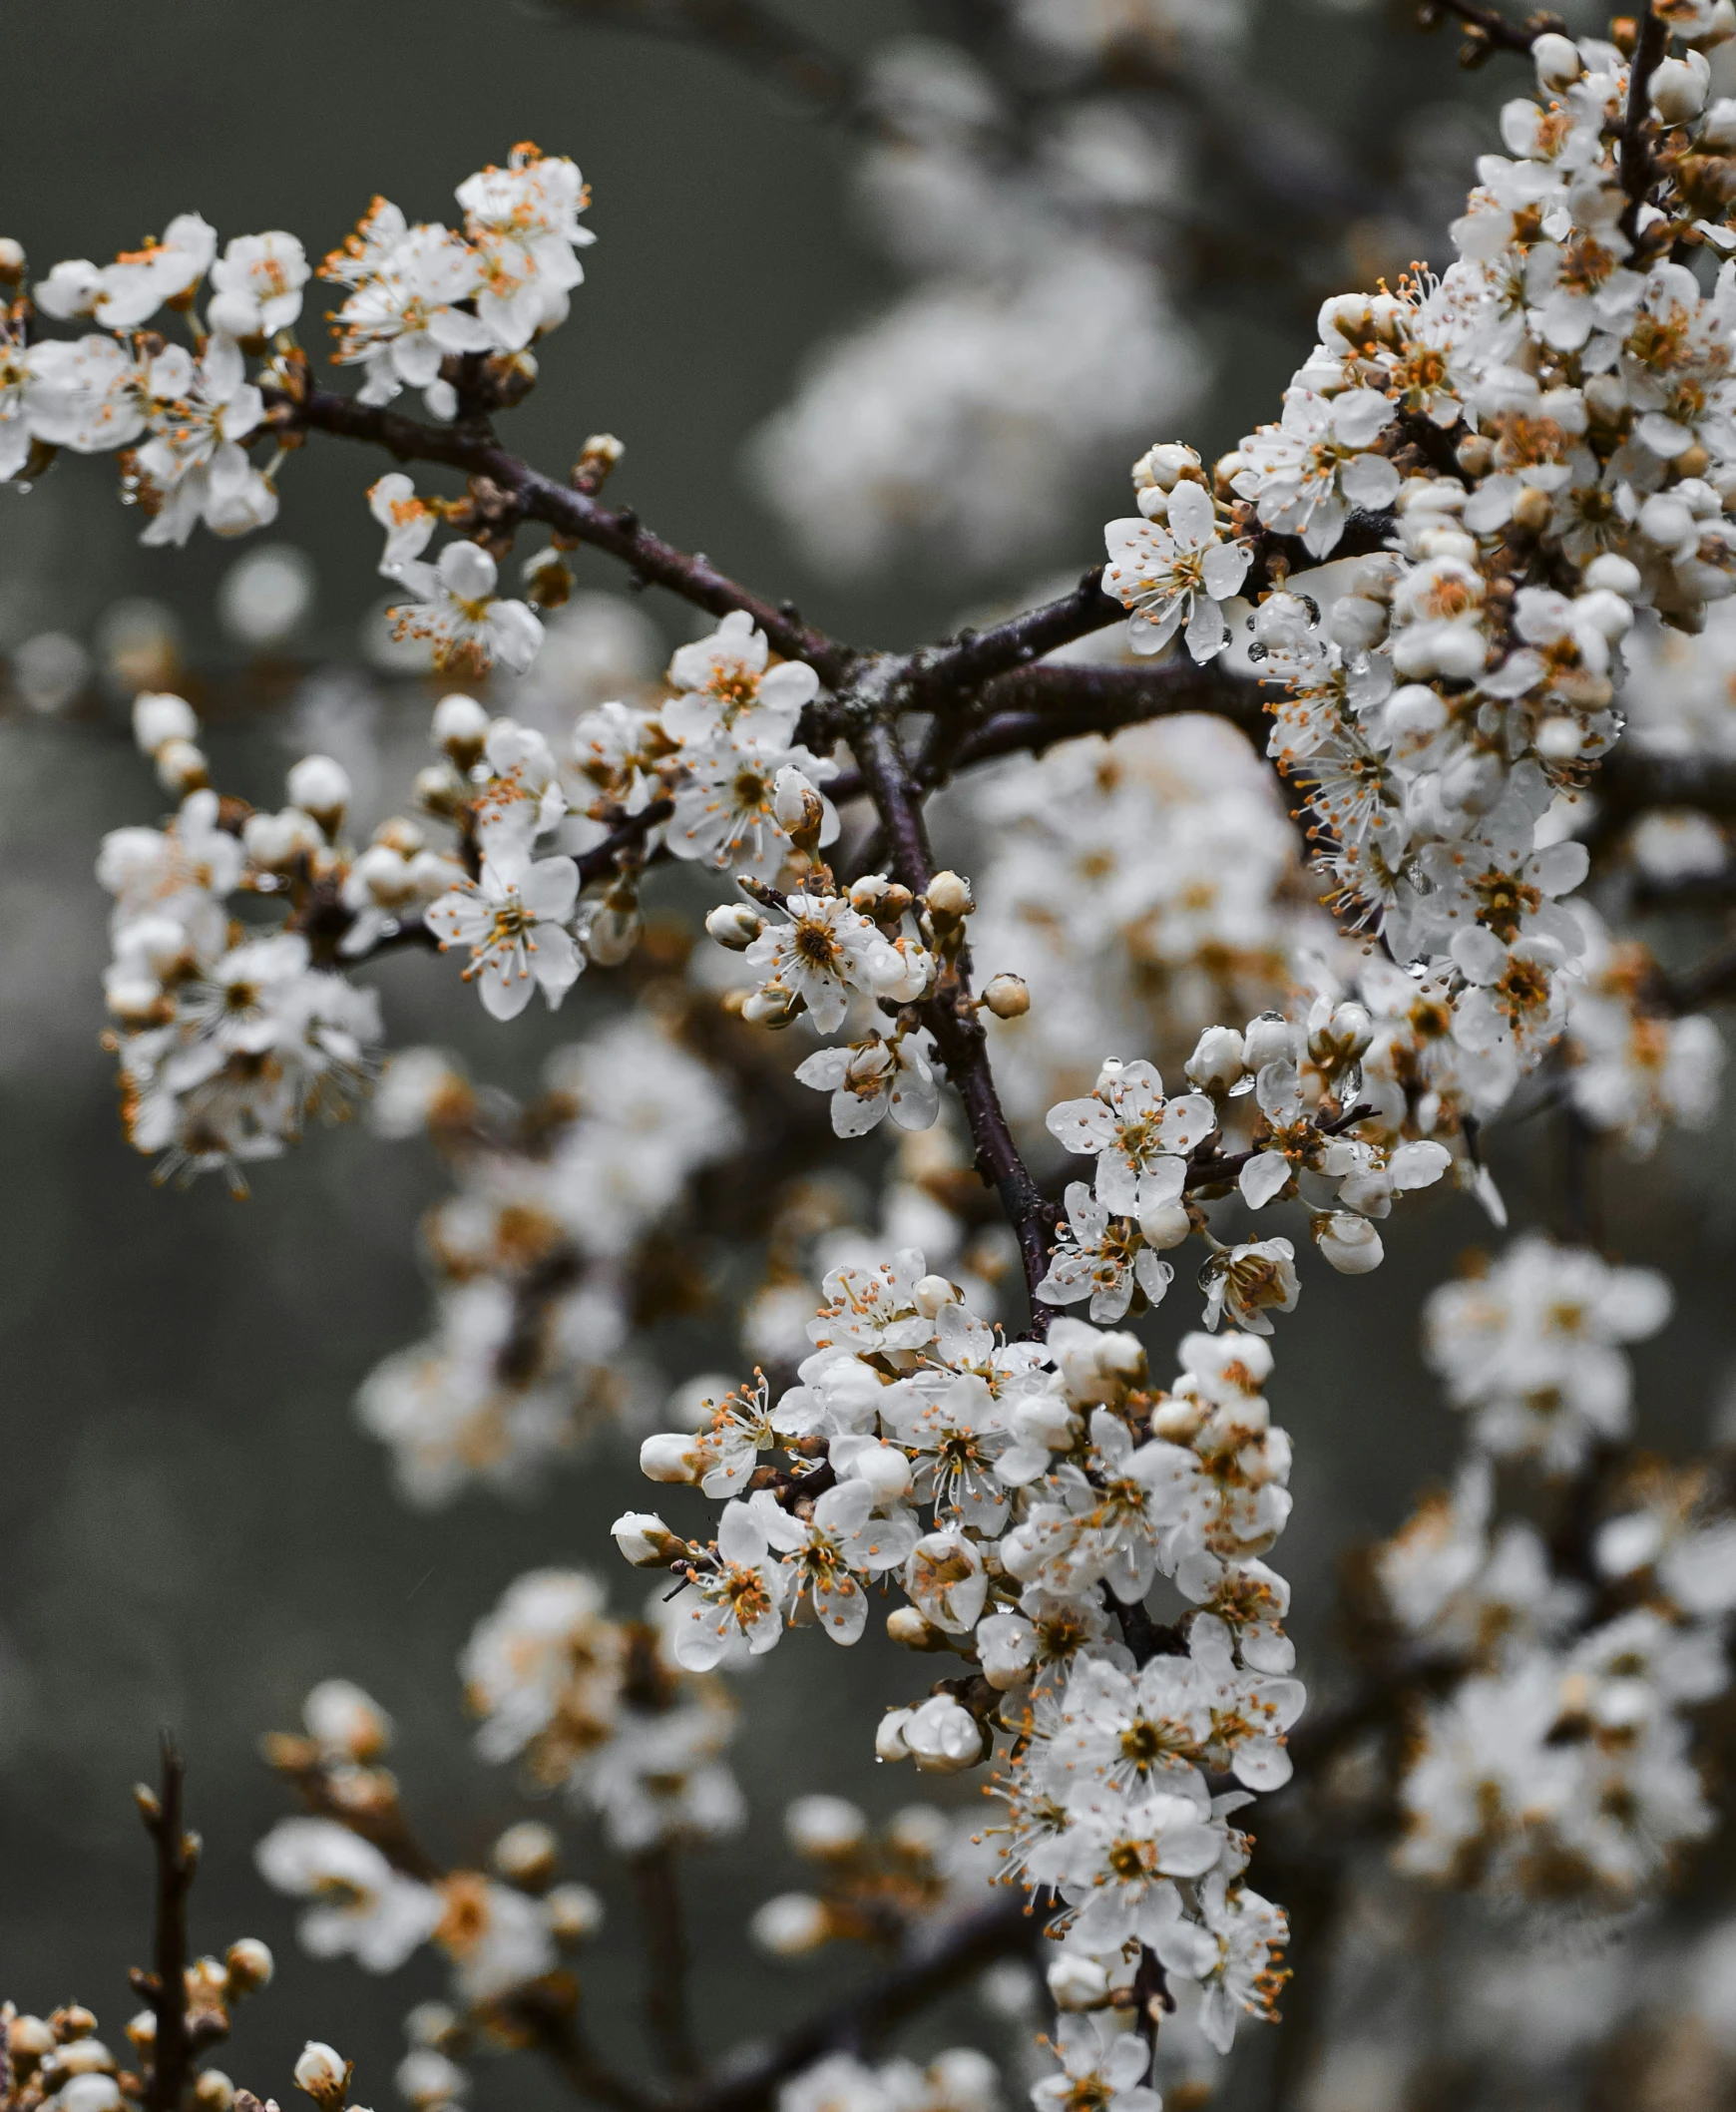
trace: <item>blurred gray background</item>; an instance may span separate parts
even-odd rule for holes
[[[406,1795],[440,1848],[473,1859],[518,1807],[503,1776],[470,1763],[453,1661],[473,1622],[523,1568],[578,1561],[603,1569],[623,1606],[638,1597],[605,1532],[640,1485],[626,1448],[597,1450],[521,1508],[476,1496],[433,1516],[405,1510],[349,1408],[358,1379],[424,1323],[412,1223],[443,1181],[423,1148],[380,1144],[359,1124],[315,1135],[235,1204],[215,1184],[162,1192],[119,1140],[99,1003],[106,903],[89,875],[99,834],[162,806],[115,697],[57,719],[11,701],[0,727],[0,1991],[34,2010],[79,1997],[117,2034],[148,1936],[149,1855],[127,1794],[169,1722],[189,1752],[191,1816],[207,1840],[193,1935],[207,1949],[251,1931],[277,1950],[280,1984],[245,2012],[222,2067],[261,2092],[281,2091],[302,2038],[323,2036],[357,2059],[362,2100],[388,2103],[402,2010],[440,1976],[425,1958],[385,1985],[295,1953],[291,1909],[253,1876],[251,1845],[284,1807],[255,1750],[319,1676],[357,1679],[398,1717]],[[946,626],[966,598],[932,575],[855,588],[815,578],[745,491],[737,454],[815,343],[872,308],[890,276],[850,209],[847,142],[715,59],[492,0],[310,0],[290,11],[251,0],[20,0],[9,10],[0,199],[37,271],[64,254],[104,257],[194,206],[227,233],[284,224],[322,253],[377,191],[435,217],[462,177],[524,137],[577,158],[596,191],[590,276],[511,437],[556,472],[599,426],[628,442],[618,491],[663,532],[849,635],[896,644]],[[1398,1520],[1418,1479],[1447,1466],[1457,1437],[1417,1357],[1417,1300],[1488,1227],[1467,1201],[1410,1209],[1379,1277],[1353,1284],[1310,1269],[1302,1312],[1282,1329],[1274,1410],[1297,1436],[1296,1514],[1285,1551],[1310,1673],[1329,1677],[1332,1573],[1345,1546]],[[884,1811],[920,1792],[908,1773],[874,1773],[869,1732],[883,1696],[917,1688],[880,1644],[845,1652],[797,1637],[742,1687],[752,1718],[737,1755],[755,1826],[693,1870],[707,2035],[810,1999],[804,1970],[755,1960],[737,1936],[744,1913],[794,1876],[775,1829],[792,1787],[840,1789]],[[215,588],[238,552],[205,537],[181,554],[140,551],[107,464],[66,461],[28,497],[0,489],[0,651],[50,628],[90,641],[117,600],[147,594],[176,612],[188,665],[221,689],[234,655],[210,616]],[[1736,1157],[1729,1128],[1607,1182],[1612,1246],[1670,1269],[1681,1305],[1665,1336],[1638,1352],[1647,1433],[1680,1450],[1703,1431],[1730,1356]],[[1282,2],[1261,9],[1252,72],[1323,119],[1378,173],[1396,135],[1487,118],[1499,85],[1457,74],[1449,41],[1418,39],[1403,17]],[[378,548],[360,493],[380,466],[332,443],[289,465],[278,530],[318,564],[313,659],[353,659]],[[1220,448],[1271,408],[1308,340],[1306,315],[1254,297],[1208,320],[1219,376],[1187,437]],[[461,1038],[481,1071],[512,1083],[585,1022],[584,1004],[509,1033],[454,1009],[452,979],[420,959],[381,972],[391,1041]],[[272,718],[216,714],[218,781],[271,799],[287,757]],[[1548,1222],[1555,1178],[1541,1124],[1496,1140],[1517,1223]],[[854,48],[916,18],[896,0],[788,0],[788,10]],[[1058,528],[1054,564],[1078,570],[1121,501],[1117,477]],[[605,1943],[589,1971],[604,2008],[626,1985],[623,1945]],[[484,2078],[484,2103],[548,2093],[524,2068]],[[582,585],[618,584],[582,554]]]

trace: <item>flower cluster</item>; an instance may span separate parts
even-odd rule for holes
[[[499,1097],[482,1100],[448,1058],[431,1050],[406,1049],[392,1059],[376,1104],[376,1123],[390,1135],[430,1134],[457,1175],[457,1189],[424,1220],[424,1250],[439,1282],[436,1322],[428,1339],[390,1355],[363,1384],[357,1407],[364,1426],[391,1449],[400,1487],[417,1503],[443,1503],[473,1481],[517,1488],[624,1406],[639,1382],[623,1355],[630,1333],[637,1254],[699,1169],[730,1153],[740,1136],[726,1084],[647,1013],[618,1020],[549,1056],[543,1096],[520,1111]]]
[[[279,1154],[314,1111],[338,1116],[368,1084],[381,1028],[376,998],[315,960],[306,932],[242,924],[228,912],[231,895],[275,892],[292,866],[301,892],[339,887],[352,867],[336,840],[349,790],[342,772],[325,757],[307,757],[289,773],[289,806],[278,815],[254,814],[207,786],[193,710],[178,695],[144,694],[134,704],[135,731],[166,784],[186,794],[168,826],[119,828],[104,838],[96,872],[115,902],[104,992],[119,1059],[124,1123],[134,1148],[159,1157],[159,1177],[221,1169],[239,1189],[244,1163]],[[430,855],[381,844],[375,848],[414,875],[411,894],[439,885],[453,869]]]
[[[415,1844],[401,1809],[395,1779],[380,1763],[393,1738],[392,1722],[370,1697],[347,1681],[332,1679],[311,1689],[303,1707],[304,1734],[274,1734],[266,1743],[267,1757],[319,1815],[281,1820],[258,1844],[254,1861],[273,1890],[309,1901],[297,1924],[301,1945],[317,1958],[349,1957],[372,1974],[393,1972],[427,1942],[450,1962],[452,1995],[461,2012],[485,2022],[558,1973],[561,1953],[577,1946],[601,1926],[602,1906],[588,1887],[554,1883],[560,1845],[546,1825],[525,1821],[506,1830],[492,1846],[489,1870],[442,1870]],[[462,2095],[462,2077],[441,2094]]]
[[[1399,1793],[1408,1828],[1395,1853],[1406,1874],[1495,1892],[1622,1905],[1653,1888],[1685,1846],[1706,1836],[1716,1823],[1694,1756],[1693,1710],[1725,1693],[1731,1679],[1724,1636],[1736,1603],[1736,1522],[1719,1509],[1703,1474],[1642,1463],[1608,1496],[1608,1513],[1591,1540],[1588,1580],[1556,1575],[1544,1536],[1524,1517],[1494,1521],[1494,1479],[1486,1459],[1467,1467],[1453,1495],[1432,1498],[1375,1558],[1374,1570],[1391,1624],[1409,1645],[1456,1671],[1446,1698],[1422,1702]]]
[[[796,1385],[774,1403],[764,1382],[724,1398],[701,1429],[648,1438],[641,1467],[655,1481],[692,1484],[725,1503],[714,1541],[685,1542],[653,1514],[627,1513],[614,1530],[629,1559],[686,1577],[669,1610],[675,1660],[698,1669],[741,1662],[774,1647],[786,1626],[816,1624],[842,1644],[864,1632],[869,1590],[896,1577],[906,1601],[888,1616],[888,1631],[909,1649],[961,1658],[964,1673],[882,1719],[878,1755],[944,1774],[981,1765],[1003,1734],[1013,1742],[1003,1854],[1007,1876],[1059,1889],[1068,1905],[1068,1973],[1093,1980],[1104,2001],[1119,1967],[1150,1943],[1170,1971],[1204,1984],[1212,2038],[1227,2046],[1239,2009],[1270,2007],[1283,1916],[1245,1887],[1246,1841],[1226,1823],[1247,1793],[1211,1796],[1204,1768],[1271,1790],[1289,1777],[1283,1739],[1305,1699],[1281,1625],[1288,1587],[1262,1560],[1288,1518],[1289,1446],[1259,1390],[1272,1365],[1264,1343],[1246,1335],[1186,1337],[1183,1376],[1170,1395],[1144,1391],[1144,1353],[1133,1339],[1058,1320],[1047,1344],[1005,1342],[911,1251],[878,1269],[834,1272]],[[1164,1645],[1143,1605],[1157,1575],[1172,1577],[1191,1609]],[[801,1926],[821,1940],[832,1909],[807,1904]],[[781,1448],[790,1468],[758,1465]]]
[[[1473,1444],[1495,1457],[1530,1456],[1554,1472],[1576,1469],[1594,1445],[1622,1440],[1631,1428],[1632,1371],[1620,1345],[1654,1335],[1670,1316],[1671,1298],[1667,1281],[1650,1270],[1611,1267],[1589,1250],[1558,1246],[1536,1234],[1515,1241],[1485,1273],[1441,1286],[1425,1305],[1426,1353],[1444,1382],[1452,1405],[1471,1414]]]

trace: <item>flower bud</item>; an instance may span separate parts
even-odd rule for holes
[[[351,2067],[330,2045],[309,2040],[294,2065],[293,2080],[298,2088],[324,2107],[339,2108],[347,2088]]]
[[[1583,70],[1580,54],[1573,40],[1558,32],[1546,32],[1534,39],[1531,48],[1531,56],[1539,85],[1545,90],[1553,91],[1565,88],[1578,78]]]
[[[885,1838],[888,1846],[897,1854],[913,1861],[934,1863],[945,1851],[952,1835],[947,1816],[930,1804],[912,1804],[895,1813],[885,1828]]]
[[[553,1830],[541,1821],[522,1821],[507,1828],[494,1843],[490,1856],[494,1869],[504,1879],[522,1890],[542,1892],[552,1879],[559,1856],[559,1841]]]
[[[890,1640],[902,1647],[922,1651],[934,1651],[949,1647],[945,1633],[927,1620],[915,1606],[904,1605],[894,1608],[886,1617],[886,1631]],[[902,1752],[892,1757],[905,1757]]]
[[[835,1796],[816,1794],[795,1799],[785,1814],[785,1833],[792,1847],[802,1855],[819,1861],[850,1855],[862,1844],[867,1834],[867,1822],[861,1810],[847,1800]]]
[[[801,771],[792,765],[786,765],[776,773],[773,788],[773,809],[775,818],[799,847],[810,850],[816,848],[825,813],[822,797]]]
[[[1641,535],[1659,549],[1676,550],[1695,536],[1693,516],[1687,506],[1673,494],[1657,493],[1645,501],[1640,509],[1636,524]]]
[[[0,237],[0,284],[15,285],[22,281],[27,268],[26,253],[21,243],[12,237]]]
[[[832,1934],[830,1915],[824,1901],[810,1895],[792,1893],[775,1897],[759,1906],[748,1923],[753,1940],[773,1955],[791,1957],[806,1954],[822,1946]]]
[[[905,1739],[905,1732],[914,1712],[907,1708],[890,1710],[882,1718],[875,1732],[875,1749],[877,1761],[883,1763],[897,1762],[911,1757]],[[888,1622],[889,1633],[891,1629],[893,1615]]]
[[[132,722],[135,741],[142,753],[154,756],[171,738],[193,743],[199,733],[199,719],[192,706],[181,696],[166,692],[142,692],[135,698],[132,709]]]
[[[1151,1413],[1150,1426],[1153,1436],[1168,1443],[1189,1445],[1202,1427],[1206,1419],[1205,1410],[1199,1402],[1186,1396],[1173,1395],[1162,1398]]]
[[[1010,973],[1001,973],[989,980],[982,993],[983,1002],[992,1015],[1003,1021],[1024,1017],[1031,1009],[1030,988],[1023,978]]]
[[[209,765],[202,751],[190,740],[173,736],[165,741],[155,750],[156,773],[160,784],[166,792],[179,798],[203,787],[209,782]]]
[[[799,1015],[801,1001],[785,987],[776,983],[768,983],[751,992],[743,1001],[740,1010],[740,1017],[749,1024],[762,1026],[774,1031],[788,1027]]]
[[[1085,2010],[1106,2001],[1108,1993],[1108,1971],[1096,1960],[1085,1955],[1065,1951],[1048,1965],[1046,1976],[1049,1991],[1058,2009],[1065,2011]]]
[[[14,2065],[19,2071],[40,2061],[53,2050],[56,2043],[54,2032],[46,2021],[33,2015],[17,2015],[11,2020],[7,2037],[7,2050]]]
[[[669,1529],[657,1514],[629,1511],[618,1518],[610,1530],[621,1553],[633,1566],[665,1568],[686,1552],[686,1542]]]
[[[347,772],[331,757],[315,754],[304,757],[291,768],[286,777],[286,793],[289,803],[312,816],[329,835],[335,832],[351,799],[351,785]]]
[[[997,1691],[1010,1692],[1030,1680],[1036,1664],[1037,1637],[1034,1625],[1021,1614],[1004,1612],[990,1615],[978,1623],[975,1640],[984,1676]]]
[[[911,1465],[908,1457],[897,1446],[881,1443],[867,1443],[851,1457],[846,1478],[862,1480],[872,1488],[877,1502],[895,1501],[908,1494],[912,1484]]]
[[[1215,1026],[1204,1031],[1185,1066],[1185,1074],[1195,1087],[1216,1094],[1225,1093],[1242,1078],[1244,1070],[1244,1043],[1242,1035],[1231,1027]]]
[[[444,749],[459,769],[468,771],[480,758],[491,721],[488,711],[475,697],[463,692],[454,692],[441,699],[435,707],[431,724],[431,737],[436,744]]]
[[[913,1712],[902,1733],[904,1744],[920,1771],[944,1774],[959,1772],[979,1764],[985,1754],[984,1734],[976,1719],[951,1695],[933,1696]]]
[[[1133,467],[1132,478],[1136,488],[1154,487],[1165,492],[1171,491],[1185,476],[1203,482],[1201,459],[1194,450],[1179,442],[1155,444]]]
[[[945,1306],[960,1301],[960,1293],[949,1280],[937,1274],[929,1274],[920,1279],[914,1287],[912,1297],[917,1310],[924,1318],[934,1319]]]
[[[1292,1029],[1279,1013],[1267,1012],[1250,1021],[1243,1039],[1243,1060],[1247,1069],[1256,1074],[1270,1062],[1288,1062],[1294,1059],[1296,1039]]]
[[[692,1484],[700,1478],[691,1437],[676,1433],[657,1433],[647,1438],[641,1447],[640,1466],[642,1474],[654,1482],[674,1484]]]
[[[970,882],[948,869],[936,874],[929,884],[925,898],[931,914],[946,922],[955,922],[969,916],[976,909]]]
[[[764,929],[765,920],[742,902],[718,904],[706,917],[705,929],[714,942],[732,952],[742,952],[752,945]]]
[[[235,2096],[235,2089],[231,2079],[220,2070],[207,2069],[200,2072],[194,2080],[193,2093],[198,2112],[230,2112]]]
[[[1725,97],[1713,102],[1706,114],[1698,142],[1702,151],[1724,155],[1736,152],[1736,99]]]
[[[577,1883],[568,1883],[553,1888],[546,1896],[544,1905],[550,1931],[559,1944],[570,1946],[588,1939],[604,1924],[604,1908],[602,1901],[591,1888]]]
[[[226,1992],[232,2000],[266,1986],[274,1974],[274,1961],[271,1951],[264,1942],[253,1938],[241,1938],[230,1944],[225,1954]]]
[[[145,2008],[130,2019],[124,2028],[128,2038],[143,2056],[154,2046],[157,2034],[157,2018],[154,2011]],[[66,2073],[64,2063],[56,2063],[56,2074]]]
[[[318,1682],[303,1701],[303,1718],[310,1736],[324,1748],[358,1763],[376,1759],[391,1743],[393,1723],[385,1711],[354,1683],[339,1678]]]
[[[1372,1017],[1361,1004],[1351,1001],[1332,1007],[1325,1019],[1310,1023],[1307,1051],[1314,1061],[1321,1064],[1336,1064],[1355,1060],[1366,1052],[1373,1040],[1374,1028]]]
[[[323,848],[323,837],[314,819],[294,807],[287,807],[277,814],[257,813],[248,816],[242,828],[242,842],[252,864],[264,871],[282,872],[303,856],[311,857]]]
[[[430,813],[448,819],[455,818],[463,809],[467,795],[462,779],[450,761],[426,766],[417,772],[412,783],[412,792],[415,803]]]
[[[1583,574],[1583,585],[1588,591],[1612,593],[1631,603],[1639,596],[1643,585],[1642,575],[1630,560],[1608,551],[1594,559]],[[1736,102],[1731,107],[1736,112]]]
[[[1689,123],[1700,114],[1705,105],[1710,81],[1709,63],[1698,53],[1691,53],[1685,58],[1666,58],[1656,67],[1649,84],[1650,105],[1663,124],[1671,126]]]
[[[1141,1211],[1138,1216],[1139,1233],[1148,1247],[1161,1251],[1183,1244],[1193,1228],[1185,1205],[1180,1200],[1152,1205]]]
[[[1323,1256],[1338,1273],[1357,1275],[1371,1272],[1379,1267],[1384,1257],[1384,1249],[1377,1229],[1368,1219],[1352,1213],[1336,1212],[1314,1219],[1311,1230]]]
[[[431,2108],[450,2105],[466,2093],[469,2080],[464,2071],[444,2053],[432,2047],[414,2045],[399,2064],[394,2076],[395,2086],[399,2095],[419,2112],[431,2112]]]

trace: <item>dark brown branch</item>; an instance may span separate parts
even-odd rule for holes
[[[864,97],[860,76],[848,60],[755,0],[558,0],[566,14],[610,28],[701,44],[749,74],[795,96],[817,117],[882,131]]]
[[[1049,1244],[1055,1217],[1018,1149],[995,1086],[984,1028],[977,1017],[963,961],[946,972],[934,996],[922,1003],[919,1016],[931,1035],[967,1115],[979,1175],[997,1190],[1019,1242],[1032,1308],[1032,1331],[1045,1335],[1052,1314],[1036,1297],[1037,1287],[1047,1273]],[[895,730],[885,717],[874,716],[851,737],[864,783],[874,802],[892,875],[915,894],[923,894],[936,873],[917,787]]]
[[[1650,81],[1667,48],[1668,28],[1646,0],[1640,14],[1638,41],[1631,59],[1628,97],[1620,138],[1621,186],[1627,202],[1620,220],[1621,230],[1630,242],[1637,241],[1639,213],[1651,183],[1653,167],[1650,139],[1651,116],[1649,98]]]
[[[145,2100],[146,2112],[178,2112],[190,2073],[192,2056],[187,2017],[186,1972],[188,1960],[187,1900],[197,1866],[199,1843],[184,1827],[184,1763],[167,1729],[160,1736],[161,1785],[155,1793],[141,1785],[136,1793],[142,1817],[156,1848],[156,1884],[152,1972],[134,1971],[132,1984],[151,2009],[155,2022]]]
[[[1564,32],[1565,22],[1556,14],[1533,13],[1522,26],[1514,24],[1495,6],[1476,4],[1476,0],[1428,0],[1418,11],[1422,27],[1433,29],[1450,17],[1464,24],[1468,32],[1464,63],[1475,66],[1494,49],[1527,56],[1536,38],[1547,31]]]
[[[948,1929],[930,1946],[913,1950],[899,1965],[866,1988],[770,2045],[745,2049],[734,2071],[682,2103],[681,2112],[758,2112],[774,2102],[779,2085],[828,2054],[837,2051],[867,2052],[892,2029],[980,1971],[993,1960],[1031,1948],[1044,1926],[1041,1910],[1034,1911],[1021,1893],[980,1908]]]
[[[646,2013],[649,2034],[666,2072],[683,2081],[696,2077],[700,2067],[691,2036],[686,1984],[690,1958],[673,1851],[664,1843],[632,1860],[631,1867],[637,1889],[645,1941]]]
[[[395,1870],[422,1883],[436,1883],[445,1875],[444,1869],[415,1839],[394,1794],[345,1799],[334,1792],[327,1770],[307,1740],[272,1735],[264,1741],[265,1757],[275,1772],[292,1785],[310,1814],[336,1820],[375,1847]]]
[[[935,702],[976,689],[995,677],[1125,619],[1125,607],[1101,591],[1102,566],[1085,573],[1073,593],[984,631],[968,631],[912,656],[909,697],[914,708],[934,708]]]
[[[577,2096],[622,2112],[652,2112],[662,2101],[651,2092],[645,2091],[607,2066],[591,2045],[581,2025],[574,2002],[562,2000],[539,1986],[522,1993],[512,2004],[512,2013],[528,2032],[538,2051],[544,2054]]]
[[[685,552],[643,529],[632,508],[611,509],[592,496],[554,482],[502,447],[486,429],[464,424],[442,427],[425,425],[389,410],[315,388],[299,398],[279,388],[264,391],[274,429],[286,433],[316,431],[375,444],[399,460],[441,464],[487,480],[511,500],[519,519],[533,519],[623,562],[643,582],[659,586],[715,616],[744,610],[780,654],[807,659],[833,685],[845,677],[859,655],[832,637],[802,623],[790,605],[770,605],[721,573],[703,554]]]

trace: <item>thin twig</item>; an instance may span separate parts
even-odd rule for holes
[[[612,2070],[595,2051],[584,2032],[574,2004],[553,1998],[540,1986],[523,1991],[512,2003],[513,2014],[530,2033],[533,2042],[578,2096],[621,2112],[655,2112],[663,2101]]]
[[[1537,36],[1548,30],[1561,31],[1565,26],[1559,15],[1531,15],[1522,26],[1514,24],[1495,6],[1476,4],[1476,0],[1429,0],[1419,11],[1425,27],[1435,27],[1448,15],[1464,24],[1471,35],[1469,40],[1478,58],[1495,49],[1527,56]]]
[[[184,1827],[184,1763],[167,1728],[160,1734],[161,1786],[156,1793],[142,1785],[135,1792],[143,1820],[157,1850],[153,1955],[154,1971],[133,1970],[131,1983],[152,2010],[155,2020],[145,2101],[147,2112],[178,2112],[189,2076],[192,2056],[187,2017],[186,1972],[188,1959],[187,1901],[197,1866],[199,1843]]]
[[[645,1939],[646,2016],[649,2033],[667,2073],[685,2082],[700,2074],[688,2015],[687,1982],[690,1955],[673,1852],[665,1842],[630,1861],[639,1900]]]
[[[682,2103],[681,2112],[758,2112],[774,2100],[779,2084],[834,2051],[866,2052],[895,2027],[998,1958],[1029,1949],[1042,1933],[1045,1918],[1019,1895],[982,1907],[955,1924],[930,1946],[913,1949],[897,1966],[860,1992],[769,2045],[743,2049],[731,2072]]]
[[[1046,1273],[1055,1215],[1021,1156],[995,1085],[984,1029],[976,1014],[963,961],[947,972],[937,992],[919,1010],[962,1102],[976,1150],[975,1162],[981,1178],[996,1188],[1019,1242],[1032,1308],[1032,1333],[1044,1336],[1052,1314],[1035,1296]],[[878,714],[851,737],[864,784],[873,799],[893,877],[917,895],[925,892],[936,871],[921,806],[922,797],[892,723]]]
[[[779,653],[808,660],[827,682],[835,683],[847,675],[858,654],[828,634],[804,624],[789,604],[771,605],[720,572],[703,554],[685,552],[644,529],[632,508],[611,509],[591,495],[554,482],[500,445],[488,430],[471,425],[431,426],[333,392],[311,389],[299,396],[276,387],[263,391],[275,431],[316,431],[377,445],[399,460],[441,464],[487,480],[513,500],[519,518],[535,520],[620,560],[642,581],[660,586],[716,617],[744,610]]]
[[[1654,171],[1648,133],[1651,120],[1649,97],[1650,81],[1667,48],[1668,28],[1647,0],[1641,14],[1637,45],[1630,61],[1628,97],[1620,137],[1621,184],[1627,202],[1620,219],[1621,230],[1631,244],[1638,239],[1638,218]]]

